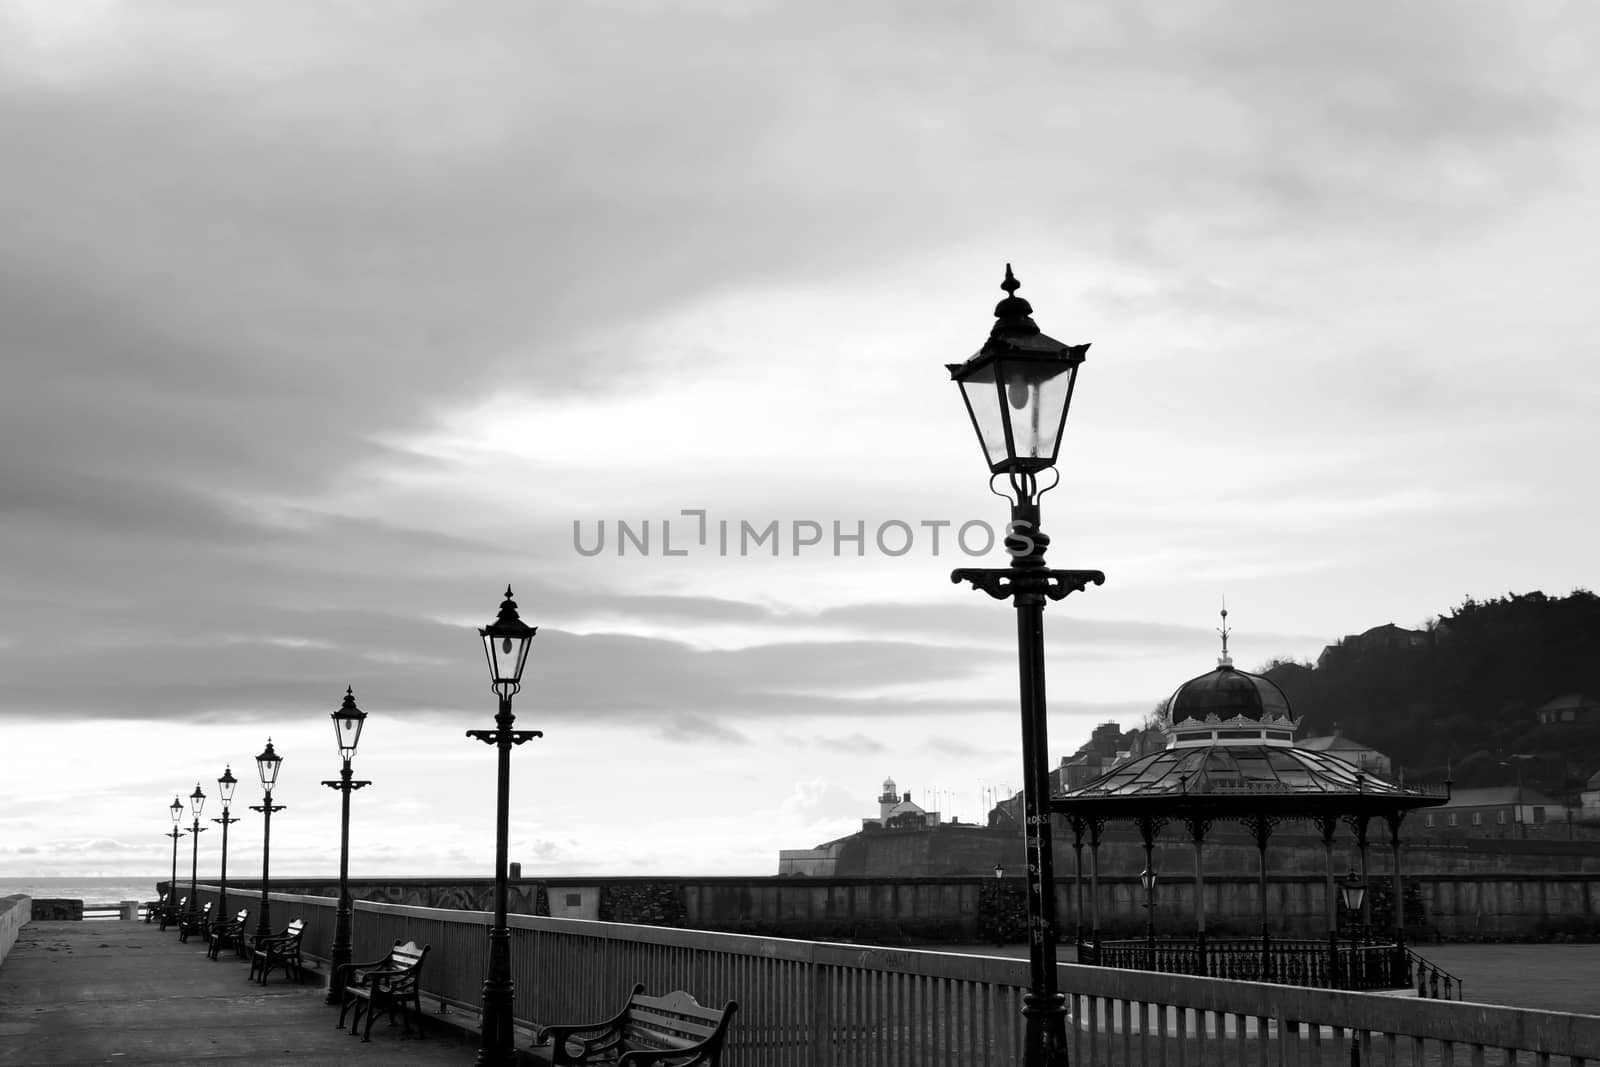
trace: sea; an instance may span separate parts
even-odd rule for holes
[[[156,878],[140,879],[128,877],[16,877],[0,879],[0,897],[20,894],[43,899],[78,899],[88,906],[120,903],[125,900],[147,901],[157,899]]]

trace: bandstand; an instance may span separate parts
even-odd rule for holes
[[[1413,989],[1423,996],[1459,997],[1459,983],[1407,948],[1400,844],[1403,820],[1414,809],[1445,804],[1449,787],[1408,787],[1380,779],[1333,755],[1295,747],[1296,720],[1281,689],[1270,679],[1236,669],[1228,655],[1225,609],[1222,649],[1216,669],[1181,684],[1166,704],[1167,748],[1122,763],[1090,783],[1052,797],[1051,810],[1064,818],[1073,835],[1080,908],[1084,885],[1083,854],[1087,843],[1090,931],[1077,934],[1078,962],[1094,965],[1341,989]],[[1153,916],[1145,939],[1107,941],[1100,938],[1100,850],[1103,828],[1116,821],[1134,826],[1144,847],[1146,907],[1153,909],[1154,849],[1163,834],[1179,834],[1192,845],[1195,913],[1193,937],[1155,937]],[[1294,820],[1310,826],[1321,840],[1325,864],[1326,940],[1274,936],[1268,901],[1269,845],[1275,829]],[[1216,825],[1237,822],[1256,846],[1259,858],[1258,937],[1209,937],[1207,927],[1204,862],[1207,837]],[[1373,935],[1367,883],[1370,826],[1376,821],[1386,825],[1392,857],[1392,925],[1387,937]],[[1337,879],[1333,847],[1342,825],[1359,857],[1348,879]],[[1351,935],[1340,937],[1338,919],[1340,903],[1354,910]]]

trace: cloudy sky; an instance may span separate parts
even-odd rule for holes
[[[491,725],[494,703],[477,638],[509,581],[537,637],[516,715],[546,737],[514,753],[512,855],[528,873],[774,873],[779,848],[810,846],[858,827],[886,774],[926,806],[979,821],[986,793],[1020,783],[1012,611],[947,579],[951,568],[1004,561],[961,525],[1005,520],[944,363],[966,358],[985,338],[1008,261],[1045,332],[1090,349],[1044,519],[1055,566],[1104,568],[1108,582],[1047,610],[1052,759],[1073,751],[1098,721],[1134,724],[1178,683],[1213,666],[1217,606],[1227,597],[1239,665],[1252,669],[1384,622],[1415,626],[1472,596],[1594,585],[1595,325],[1600,15],[1587,4],[951,3],[206,3],[12,0],[0,9],[0,689],[0,875],[167,873],[169,802],[223,773],[241,778],[229,866],[260,871],[254,757],[270,735],[284,759],[271,854],[278,873],[336,873],[338,759],[329,718],[348,684],[371,717],[356,762],[353,873],[491,875],[494,752],[463,733]],[[216,832],[201,837],[201,871],[216,862]]]

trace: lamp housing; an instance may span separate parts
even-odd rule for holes
[[[509,585],[495,621],[479,630],[483,642],[492,679],[492,687],[505,698],[520,690],[520,680],[532,641],[538,629],[524,623],[518,614]]]
[[[1139,876],[1140,882],[1146,893],[1152,892],[1156,885],[1158,876],[1156,872],[1148,867],[1141,871]]]
[[[276,754],[270,737],[265,748],[256,758],[258,774],[264,790],[269,794],[272,790],[277,779],[282,759]]]
[[[367,714],[356,705],[352,688],[347,686],[347,690],[340,708],[331,714],[336,733],[336,737],[341,756],[347,762],[352,758],[356,750]]]
[[[1365,881],[1358,876],[1352,866],[1346,878],[1340,881],[1339,890],[1343,904],[1348,911],[1352,913],[1360,912],[1363,906],[1367,889]]]
[[[190,796],[190,801],[194,817],[197,819],[200,817],[206,798],[198,782],[194,791]]]
[[[226,766],[224,775],[218,778],[219,794],[225,809],[230,805],[237,781],[231,773],[231,766]]]
[[[1089,344],[1067,345],[1042,333],[1032,318],[1030,304],[1014,294],[1019,285],[1008,263],[1002,288],[1009,294],[995,307],[996,324],[981,349],[963,363],[946,365],[953,379],[959,384],[969,416],[992,474],[1030,474],[1055,466],[1079,368],[1085,360]]]
[[[183,814],[183,805],[180,799],[175,795],[172,803],[169,809],[174,827],[178,826]]]

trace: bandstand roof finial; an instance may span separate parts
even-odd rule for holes
[[[1218,660],[1218,667],[1232,667],[1232,661],[1228,651],[1228,639],[1230,631],[1227,623],[1228,613],[1224,595],[1220,615],[1222,625],[1218,629],[1221,639],[1221,654]]]

